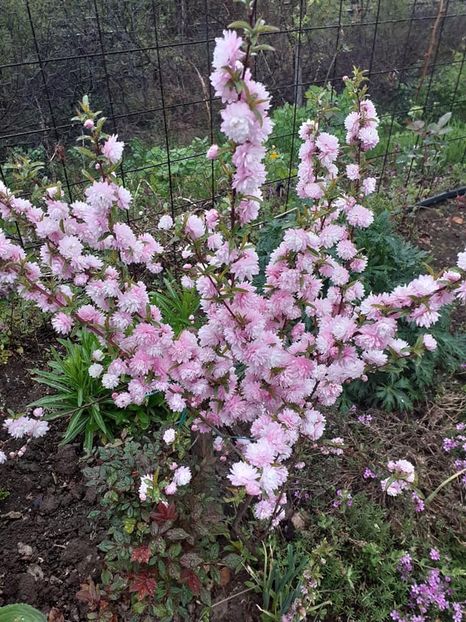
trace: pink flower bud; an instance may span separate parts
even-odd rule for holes
[[[208,160],[215,160],[218,156],[220,149],[218,145],[214,144],[208,149],[206,156]]]

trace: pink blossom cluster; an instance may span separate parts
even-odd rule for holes
[[[3,427],[10,438],[16,440],[26,438],[26,443],[16,450],[11,451],[7,453],[4,451],[5,447],[0,450],[0,464],[5,463],[10,458],[22,457],[25,453],[28,445],[31,440],[35,438],[39,438],[43,436],[48,432],[49,426],[48,422],[42,419],[44,412],[42,408],[35,408],[32,412],[32,416],[26,415],[21,415],[14,417],[9,417],[4,420]],[[0,447],[7,444],[6,440]]]
[[[363,151],[367,151],[372,149],[379,143],[379,137],[377,129],[379,124],[379,121],[374,104],[369,99],[365,99],[357,103],[357,109],[351,112],[345,119],[346,138],[347,144],[360,144]]]
[[[396,461],[388,461],[387,468],[391,475],[387,478],[381,481],[382,490],[389,496],[397,496],[410,486],[415,480],[415,468],[408,460],[398,460]]]
[[[227,105],[221,112],[222,121],[221,130],[233,145],[232,161],[234,168],[232,187],[240,196],[237,208],[237,214],[241,225],[248,223],[257,217],[262,196],[261,187],[267,177],[263,160],[265,156],[264,142],[272,131],[273,123],[268,114],[271,98],[264,85],[254,80],[250,70],[244,63],[246,54],[242,49],[243,41],[235,31],[225,30],[222,37],[216,39],[213,63],[214,69],[210,79],[216,94]],[[218,147],[213,144],[207,155],[210,160],[218,156]],[[241,90],[237,87],[241,82]]]
[[[264,175],[264,142],[272,129],[268,113],[270,99],[265,88],[251,77],[240,36],[227,30],[215,48],[212,84],[225,104],[222,127],[232,154],[232,187],[230,211],[215,210],[159,219],[159,239],[180,244],[183,267],[180,285],[195,288],[200,298],[202,327],[185,329],[177,337],[150,299],[146,284],[131,277],[128,266],[136,264],[154,274],[160,271],[164,246],[149,233],[139,234],[120,220],[131,203],[131,194],[119,186],[111,170],[120,147],[97,141],[98,177],[85,191],[84,200],[66,204],[58,188],[48,189],[39,208],[0,186],[0,211],[4,221],[21,221],[41,242],[37,255],[27,254],[0,231],[0,285],[15,286],[21,295],[52,315],[52,325],[58,334],[67,334],[79,323],[99,336],[102,352],[89,369],[92,377],[99,377],[119,407],[142,403],[151,392],[162,392],[171,411],[178,412],[188,409],[194,418],[193,429],[223,435],[231,464],[228,481],[256,499],[255,516],[275,522],[284,515],[284,487],[299,454],[319,447],[322,454],[343,453],[343,439],[335,438],[321,445],[326,426],[325,410],[336,403],[346,384],[388,364],[394,357],[410,355],[410,345],[397,335],[401,317],[427,328],[438,320],[441,306],[466,297],[466,252],[459,255],[458,266],[437,276],[423,275],[390,293],[374,295],[364,291],[362,275],[368,260],[353,240],[354,229],[369,227],[374,216],[363,202],[376,183],[364,174],[363,155],[370,143],[368,131],[376,132],[376,113],[368,99],[360,105],[346,146],[311,122],[303,123],[298,192],[304,200],[300,225],[288,229],[265,269],[265,286],[254,283],[259,271],[258,255],[245,226],[257,216]],[[166,495],[189,482],[187,471],[175,471]],[[349,158],[359,169],[349,171],[343,167]],[[431,349],[434,344],[427,338],[423,347]]]
[[[466,424],[463,422],[456,424],[453,434],[443,439],[443,450],[447,453],[451,453],[455,454],[454,467],[460,478],[461,485],[466,488]]]

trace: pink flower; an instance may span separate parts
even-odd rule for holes
[[[376,187],[376,179],[372,177],[367,177],[369,178],[364,179],[362,184],[364,193],[366,196],[371,194],[375,191]]]
[[[179,486],[187,485],[191,480],[192,477],[190,468],[185,466],[181,466],[176,469],[174,473],[174,477],[173,481]]]
[[[318,136],[316,141],[316,145],[320,152],[319,158],[321,159],[324,164],[328,164],[332,162],[337,158],[339,151],[339,142],[337,137],[332,135],[325,132],[321,132]]]
[[[121,393],[116,393],[112,394],[112,398],[117,406],[120,408],[126,408],[131,402],[131,397],[129,393],[127,392],[123,392]]]
[[[250,137],[257,120],[252,111],[246,102],[239,101],[229,104],[221,113],[222,119],[221,130],[229,139],[238,144],[245,143]]]
[[[146,501],[148,493],[153,487],[153,474],[147,474],[142,476],[140,480],[140,484],[138,492],[141,501]]]
[[[223,30],[223,37],[215,39],[216,44],[212,64],[216,69],[220,69],[226,66],[230,67],[234,67],[238,61],[242,60],[244,56],[244,52],[241,50],[242,40],[234,30]]]
[[[94,128],[94,121],[91,119],[86,119],[83,125],[85,129],[87,129],[89,130]]]
[[[348,178],[352,181],[359,179],[360,175],[359,166],[356,164],[350,164],[346,166],[346,174]]]
[[[241,193],[260,197],[259,193],[259,189],[266,179],[266,173],[263,161],[265,154],[265,148],[248,142],[237,147],[233,156],[233,163],[236,167],[233,183],[233,187]],[[253,200],[248,202],[256,204],[250,207],[254,210],[258,210],[259,205]]]
[[[233,486],[244,486],[248,494],[256,496],[260,494],[260,487],[258,483],[259,473],[257,469],[245,462],[237,462],[232,465],[228,478]]]
[[[302,426],[302,433],[314,440],[318,440],[323,434],[325,428],[326,422],[325,417],[319,412],[315,410],[310,410],[306,412],[305,419]]]
[[[205,229],[203,221],[199,217],[195,215],[190,215],[186,221],[185,230],[186,234],[193,240],[200,238],[205,233]]]
[[[118,135],[111,135],[102,146],[102,152],[107,159],[113,164],[119,162],[122,156],[124,147],[124,143],[118,141]]]
[[[51,322],[52,326],[56,332],[60,334],[65,335],[69,334],[72,328],[74,323],[73,319],[69,316],[62,312],[60,312],[53,316]]]
[[[379,137],[378,133],[376,129],[372,127],[364,127],[360,129],[358,136],[362,144],[362,147],[365,151],[373,149],[377,145],[379,141]]]
[[[161,230],[168,230],[172,228],[173,226],[173,220],[170,215],[164,214],[160,219],[158,224],[158,228]]]
[[[376,476],[374,472],[369,468],[367,468],[364,470],[363,477],[365,479],[374,479]]]
[[[423,338],[423,343],[425,347],[428,351],[434,351],[437,349],[437,345],[438,345],[436,340],[432,335],[428,334],[424,334],[422,340]]]
[[[269,465],[274,461],[276,454],[275,448],[269,443],[267,439],[263,438],[254,443],[250,443],[247,447],[245,453],[246,461],[256,467],[264,467]]]
[[[73,259],[79,256],[83,249],[83,245],[77,237],[73,236],[64,236],[60,241],[58,245],[59,250],[62,255],[67,259]]]
[[[372,223],[374,218],[372,212],[368,209],[358,204],[356,204],[348,211],[347,215],[348,223],[356,227],[365,228],[369,227]]]
[[[173,481],[165,487],[164,491],[166,495],[170,496],[176,494],[177,490],[177,484]]]
[[[212,145],[211,145],[207,152],[206,157],[210,160],[214,160],[218,157],[220,149],[218,145],[214,144]]]
[[[437,548],[432,548],[431,550],[430,548],[429,556],[431,560],[435,561],[439,561],[441,557],[440,553]]]

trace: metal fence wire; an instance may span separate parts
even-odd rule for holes
[[[210,65],[215,39],[232,20],[242,17],[242,6],[230,0],[9,0],[2,0],[0,19],[0,162],[5,162],[13,152],[27,152],[46,163],[46,173],[61,180],[71,201],[78,197],[83,183],[79,163],[67,151],[81,131],[69,121],[78,100],[88,93],[93,107],[102,110],[109,120],[108,128],[131,146],[118,172],[124,184],[145,195],[158,196],[158,209],[174,213],[194,204],[209,205],[222,193],[215,164],[205,160],[205,149],[218,135],[220,102],[214,97],[209,81]],[[397,130],[404,123],[413,104],[421,108],[420,117],[432,120],[449,111],[466,121],[465,62],[466,3],[461,0],[257,0],[257,13],[280,30],[266,37],[276,51],[258,54],[252,65],[256,77],[265,82],[273,97],[273,103],[287,118],[286,131],[276,131],[269,142],[269,151],[279,148],[286,160],[278,177],[267,181],[271,193],[278,193],[287,204],[294,185],[300,113],[309,87],[329,85],[335,95],[343,89],[342,79],[355,65],[367,71],[371,94],[380,110],[386,140],[383,148],[373,156],[378,174],[378,189],[383,188],[391,166],[400,153]],[[457,142],[464,162],[466,156],[465,135],[445,136],[446,145]],[[415,155],[403,166],[407,185],[413,174]],[[203,184],[192,185],[192,170],[202,171]],[[8,177],[7,170],[0,166],[3,181]]]

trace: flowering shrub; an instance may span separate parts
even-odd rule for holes
[[[418,356],[436,346],[428,333],[412,347],[397,334],[401,319],[427,329],[437,321],[442,307],[466,296],[466,252],[459,255],[457,268],[437,274],[424,274],[393,291],[375,295],[365,291],[361,278],[368,259],[355,244],[355,230],[369,227],[374,217],[364,203],[375,188],[364,154],[378,144],[378,116],[359,72],[346,84],[353,103],[345,121],[346,145],[321,128],[321,118],[302,123],[297,192],[302,201],[296,215],[296,226],[288,229],[265,268],[265,284],[258,286],[259,263],[251,231],[262,201],[261,187],[266,178],[264,142],[271,133],[270,94],[253,76],[247,63],[260,48],[258,36],[271,29],[260,20],[254,23],[252,10],[249,21],[237,24],[246,31],[244,38],[229,29],[216,41],[211,82],[223,104],[221,128],[227,143],[209,148],[207,158],[218,159],[232,186],[228,199],[215,209],[160,219],[158,240],[149,233],[138,233],[121,220],[133,202],[130,193],[118,184],[115,172],[124,147],[117,137],[104,134],[104,122],[84,98],[77,119],[83,126],[81,154],[89,160],[84,200],[68,204],[59,187],[48,188],[39,207],[0,186],[0,213],[6,223],[20,221],[40,242],[39,252],[27,253],[0,231],[0,286],[13,288],[51,316],[55,332],[66,336],[79,325],[98,336],[104,358],[89,367],[90,376],[101,379],[119,408],[142,403],[153,392],[162,392],[171,411],[192,413],[194,429],[222,436],[231,465],[228,479],[256,500],[255,517],[277,521],[283,514],[285,481],[295,465],[298,448],[318,446],[326,427],[325,409],[336,403],[345,385],[389,364],[398,357]],[[182,250],[182,287],[197,289],[203,316],[203,326],[184,329],[177,336],[150,299],[146,284],[132,274],[160,274],[165,250],[175,244]],[[323,450],[328,453],[342,452],[343,440],[338,438]],[[174,492],[187,473],[167,484],[166,495]]]

